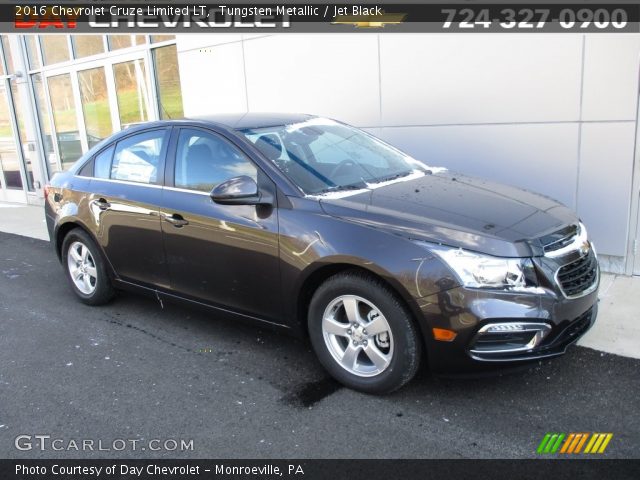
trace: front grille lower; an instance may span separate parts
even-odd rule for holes
[[[588,254],[564,266],[559,269],[556,276],[558,283],[566,297],[574,297],[583,293],[592,287],[597,280],[598,272],[597,260],[591,248]]]
[[[573,341],[584,333],[591,325],[595,311],[594,306],[580,316],[568,322],[563,322],[559,327],[560,329],[550,334],[545,340],[542,345],[542,349],[548,349],[553,348],[558,345],[562,345]]]

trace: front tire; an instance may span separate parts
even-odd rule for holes
[[[308,326],[311,342],[320,362],[331,375],[345,386],[368,393],[389,393],[403,386],[413,378],[419,368],[422,351],[417,329],[410,314],[394,292],[382,282],[364,273],[352,271],[338,274],[331,277],[320,286],[314,294],[309,306]]]
[[[87,233],[77,228],[72,230],[65,236],[62,246],[62,262],[68,280],[73,291],[82,302],[89,305],[101,305],[110,301],[115,294],[109,278],[104,260],[97,246]]]

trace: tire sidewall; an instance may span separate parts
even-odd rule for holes
[[[310,340],[321,363],[332,376],[345,385],[358,390],[370,393],[388,393],[402,386],[412,378],[418,367],[414,364],[420,360],[421,345],[417,337],[416,329],[406,309],[392,292],[377,282],[358,275],[338,275],[330,279],[319,287],[312,299],[309,307],[308,326]],[[372,377],[360,377],[347,371],[337,363],[326,346],[322,329],[322,318],[328,304],[340,295],[357,295],[373,303],[385,317],[391,329],[394,343],[393,357],[388,367],[381,373]]]

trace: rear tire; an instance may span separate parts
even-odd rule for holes
[[[85,231],[76,228],[67,233],[62,244],[62,263],[65,270],[66,276],[73,291],[83,303],[95,306],[104,304],[110,301],[115,293],[106,268],[106,264],[97,245]]]
[[[388,393],[400,388],[414,377],[419,367],[422,353],[422,347],[416,326],[407,309],[392,290],[378,279],[361,272],[352,271],[334,275],[324,282],[315,292],[309,305],[308,328],[312,345],[321,363],[334,378],[346,386],[366,393]]]

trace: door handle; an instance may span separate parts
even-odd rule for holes
[[[104,211],[105,210],[109,209],[111,206],[112,205],[103,198],[99,198],[101,199],[95,200],[93,202],[99,209]]]
[[[184,226],[189,224],[189,222],[183,218],[180,214],[175,214],[175,213],[170,215],[168,214],[164,214],[164,219],[168,222],[170,223],[177,228],[180,228]]]

